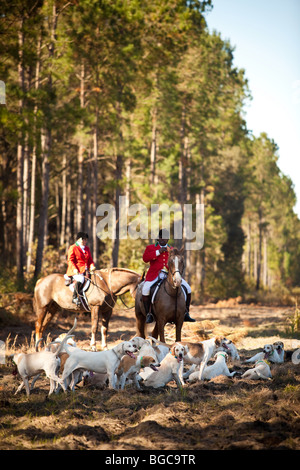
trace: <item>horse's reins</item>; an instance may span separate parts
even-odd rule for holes
[[[113,294],[110,288],[103,277],[98,274],[93,272],[91,275],[97,276],[100,280],[104,282],[109,290],[109,292],[108,292],[102,287],[87,276],[84,276],[85,279],[89,279],[89,280],[91,284],[92,285],[97,288],[104,292],[106,295],[110,295],[112,300],[114,303],[115,305],[117,298],[116,301],[113,297]],[[104,298],[104,302],[107,306],[111,307],[111,306]],[[80,293],[79,295],[83,297]]]
[[[168,295],[171,297],[175,298],[175,313],[174,311],[175,322],[176,324],[177,314],[177,310],[178,298],[181,294],[181,290],[180,288],[173,285],[168,281],[168,277],[165,277],[167,278],[163,281],[164,289],[167,295]],[[174,283],[174,275],[177,273],[179,273],[182,278],[182,276],[184,269],[184,265],[181,272],[180,269],[175,269],[173,272],[169,271],[171,275],[171,276]],[[165,283],[167,282],[169,286],[176,290],[176,294],[174,295],[172,295],[167,291]]]

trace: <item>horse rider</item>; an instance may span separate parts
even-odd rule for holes
[[[76,304],[76,305],[80,305],[80,301],[78,297],[83,286],[85,279],[85,275],[87,275],[89,271],[93,272],[96,268],[89,248],[87,245],[88,239],[88,234],[84,232],[78,232],[75,244],[71,245],[68,251],[68,266],[66,275],[73,278],[76,282],[73,293],[73,298],[72,302]]]
[[[173,249],[168,245],[169,237],[169,232],[165,229],[161,229],[157,240],[155,244],[148,245],[145,250],[143,256],[143,261],[150,264],[142,289],[142,299],[146,314],[146,323],[153,323],[154,318],[150,310],[151,306],[150,291],[151,286],[159,279],[162,279],[168,273],[168,260],[169,254],[168,249]],[[186,309],[184,321],[191,322],[195,322],[195,319],[191,318],[189,313],[189,309],[191,301],[191,288],[187,282],[182,278],[182,284],[186,289]]]

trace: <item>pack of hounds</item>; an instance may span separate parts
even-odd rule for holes
[[[152,337],[145,339],[136,336],[129,341],[124,341],[110,349],[96,352],[83,350],[77,347],[74,338],[73,332],[76,328],[77,319],[67,334],[62,335],[45,347],[42,351],[37,350],[40,345],[36,344],[36,352],[15,354],[12,358],[17,367],[17,371],[22,381],[15,394],[19,393],[24,387],[28,396],[41,374],[45,373],[50,382],[49,396],[54,392],[74,390],[79,383],[96,385],[122,391],[126,386],[133,386],[139,391],[147,387],[160,388],[174,380],[179,388],[197,381],[208,380],[221,375],[229,377],[236,377],[255,380],[259,379],[272,380],[271,365],[283,363],[285,358],[284,344],[280,341],[270,344],[266,344],[260,352],[244,361],[250,367],[244,372],[229,369],[228,362],[236,363],[240,362],[239,352],[232,341],[219,336],[198,343],[184,342],[177,342],[172,345],[168,345],[159,341]],[[28,380],[33,378],[30,386]]]

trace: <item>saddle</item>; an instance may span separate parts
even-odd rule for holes
[[[86,292],[90,285],[90,280],[86,275],[85,277],[85,281],[82,288],[80,293],[79,293],[78,297],[84,310],[88,311],[89,313],[90,309],[86,295]],[[70,277],[65,274],[64,276],[65,282],[65,284],[71,291],[73,294],[75,288],[76,280],[73,279],[73,277]]]
[[[166,278],[161,278],[163,279],[159,279],[151,286],[150,290],[151,306],[151,310],[154,314],[154,304],[156,296],[158,292],[161,287],[162,283],[164,282]],[[187,290],[185,286],[181,285],[181,288],[186,300],[187,296]]]

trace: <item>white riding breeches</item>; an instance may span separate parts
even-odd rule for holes
[[[75,274],[74,276],[73,274],[73,279],[83,284],[85,279],[84,274]]]
[[[160,273],[154,280],[150,281],[145,281],[142,288],[142,295],[146,295],[144,296],[150,295],[150,291],[151,287],[158,279],[162,279],[167,276],[163,275],[165,274]],[[191,293],[191,288],[189,284],[182,278],[181,284],[187,289],[187,293]]]

